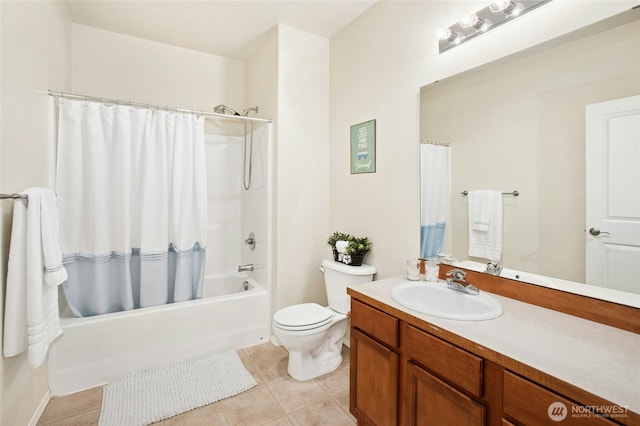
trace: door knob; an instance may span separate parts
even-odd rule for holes
[[[609,234],[609,232],[603,231],[601,231],[597,228],[592,227],[587,231],[593,236],[597,236],[601,234]]]

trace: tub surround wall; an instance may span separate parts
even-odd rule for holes
[[[1,1],[0,6],[1,74],[0,103],[0,188],[1,192],[17,192],[32,186],[46,187],[53,183],[49,179],[55,155],[54,145],[49,137],[49,122],[46,89],[69,91],[71,86],[70,61],[71,22],[62,2],[35,2]],[[12,358],[0,357],[0,425],[21,425],[34,424],[48,400],[48,368],[46,364],[34,370],[29,367],[26,353]],[[9,242],[10,241],[13,201],[5,199],[0,205],[2,220],[0,228],[0,279],[3,288],[0,292],[0,328],[4,318],[4,300]]]
[[[270,127],[271,135],[270,144],[263,153],[267,171],[267,178],[259,189],[255,188],[250,191],[244,191],[242,195],[242,203],[248,205],[248,209],[243,210],[242,229],[241,234],[246,238],[250,232],[254,232],[256,236],[256,251],[251,251],[248,246],[243,245],[241,256],[243,263],[258,265],[253,274],[258,281],[265,284],[271,290],[271,312],[273,312],[274,295],[276,290],[274,259],[276,253],[274,229],[275,225],[274,205],[276,192],[275,179],[275,163],[274,158],[277,147],[277,126],[273,123]],[[277,62],[278,28],[274,27],[253,42],[252,54],[246,61],[246,106],[259,106],[259,116],[271,118],[274,123],[278,123]],[[259,209],[252,206],[261,205]],[[265,205],[267,212],[263,210]]]

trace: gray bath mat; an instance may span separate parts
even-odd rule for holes
[[[205,355],[201,357],[143,370],[132,373],[107,384],[103,390],[102,408],[99,420],[99,426],[130,426],[145,425],[168,418],[241,393],[256,386],[257,382],[246,369],[235,351],[224,351]]]

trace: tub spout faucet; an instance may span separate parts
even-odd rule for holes
[[[472,295],[476,295],[479,294],[479,290],[474,286],[470,283],[465,280],[466,276],[466,272],[459,269],[453,269],[446,272],[446,279],[447,287],[451,289]]]
[[[249,271],[253,271],[254,269],[254,265],[252,264],[246,264],[244,265],[239,265],[238,268],[238,272]]]

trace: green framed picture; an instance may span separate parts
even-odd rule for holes
[[[351,170],[351,174],[368,173],[376,173],[376,119],[368,121],[351,126],[350,137],[350,145],[351,149],[350,153]]]

